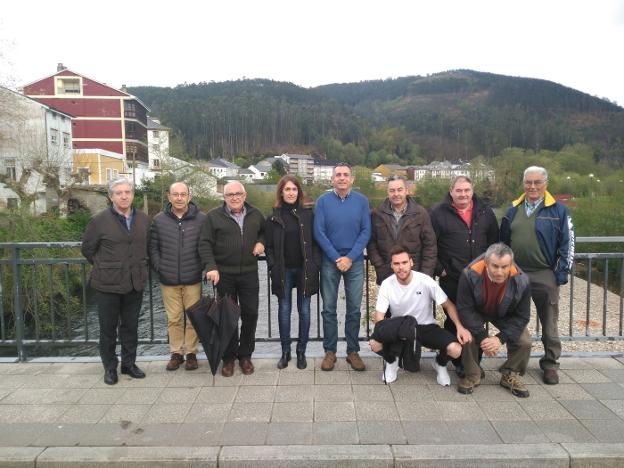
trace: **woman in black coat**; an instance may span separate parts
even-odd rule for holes
[[[278,318],[282,355],[276,366],[280,369],[287,367],[291,357],[291,344],[290,323],[292,303],[292,289],[297,288],[297,308],[299,316],[299,331],[296,351],[298,369],[307,368],[305,353],[309,336],[311,296],[319,292],[319,281],[320,250],[313,238],[313,213],[311,208],[303,208],[303,191],[300,183],[296,177],[287,174],[278,181],[275,204],[272,215],[267,218],[265,232],[267,261],[272,285],[272,291],[279,299]]]

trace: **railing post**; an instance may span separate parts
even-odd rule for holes
[[[22,362],[26,360],[23,342],[24,336],[24,320],[21,296],[22,292],[21,275],[21,267],[19,263],[20,254],[19,253],[19,245],[13,245],[11,248],[12,255],[11,260],[13,279],[14,308],[15,320],[15,329],[18,361]]]

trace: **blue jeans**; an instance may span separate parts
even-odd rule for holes
[[[303,284],[303,268],[286,268],[284,274],[284,296],[278,299],[278,320],[281,346],[283,352],[290,352],[291,344],[291,324],[292,292],[293,288],[297,288],[297,307],[299,319],[299,323],[298,342],[295,351],[305,353],[309,337],[310,321],[310,309],[311,297],[304,297],[302,289],[296,285]]]
[[[321,267],[321,293],[323,301],[323,308],[322,312],[324,337],[323,342],[324,350],[336,352],[338,336],[337,309],[338,290],[341,277],[343,278],[346,298],[345,333],[347,344],[347,353],[360,351],[358,340],[361,314],[360,310],[363,294],[364,272],[364,260],[354,262],[349,270],[343,273],[336,267],[335,263],[323,256]]]

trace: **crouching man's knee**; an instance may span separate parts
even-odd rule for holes
[[[447,354],[450,358],[455,359],[460,357],[462,352],[462,346],[457,342],[451,342],[447,347]]]

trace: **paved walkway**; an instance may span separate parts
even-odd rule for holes
[[[429,357],[422,359],[422,371],[413,375],[400,371],[398,381],[387,386],[380,381],[381,361],[377,358],[366,358],[367,372],[353,372],[342,357],[333,372],[320,371],[320,358],[309,360],[308,370],[297,370],[293,361],[288,368],[278,372],[275,359],[255,359],[256,373],[244,377],[237,368],[233,378],[213,377],[202,359],[199,370],[166,372],[162,359],[140,363],[148,378],[136,381],[120,374],[120,382],[112,387],[104,385],[99,362],[43,363],[0,363],[0,466],[64,467],[69,466],[250,466],[422,466],[494,465],[501,466],[624,466],[624,358],[562,358],[559,386],[542,385],[536,359],[531,359],[529,375],[525,376],[532,396],[520,400],[498,385],[497,359],[485,359],[486,380],[471,396],[458,394],[453,371],[453,386],[444,388],[436,384]]]

